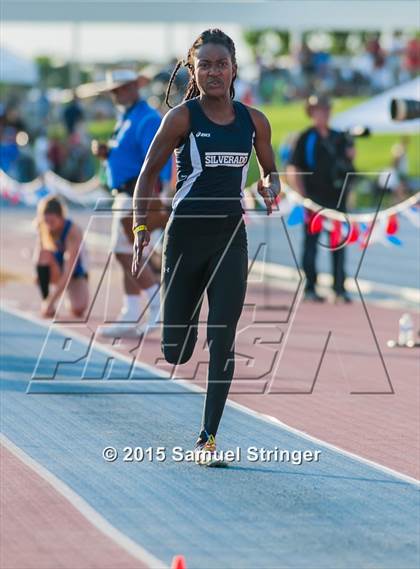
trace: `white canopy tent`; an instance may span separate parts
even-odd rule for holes
[[[7,84],[31,86],[37,83],[38,79],[38,73],[36,64],[32,61],[14,53],[2,46],[0,58],[0,81]]]
[[[391,100],[395,98],[410,99],[420,100],[420,77],[388,90],[348,110],[333,117],[332,126],[340,130],[346,130],[356,126],[368,127],[374,133],[420,133],[420,119],[399,122],[391,120],[390,109]]]

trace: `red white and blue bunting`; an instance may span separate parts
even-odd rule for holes
[[[292,226],[307,223],[311,233],[329,232],[330,246],[334,248],[343,244],[357,244],[362,248],[375,243],[388,246],[392,245],[399,246],[404,244],[397,235],[402,219],[407,220],[417,228],[420,228],[420,192],[389,208],[376,212],[343,214],[335,210],[325,209],[311,200],[302,196],[282,182],[282,191],[273,210],[273,216],[285,218],[287,225]],[[92,207],[102,198],[106,198],[110,195],[101,185],[100,180],[96,176],[84,183],[72,183],[50,171],[28,183],[20,183],[8,176],[4,171],[0,170],[0,195],[3,200],[13,205],[21,204],[33,207],[45,196],[51,194],[59,194],[71,203],[84,207]],[[265,211],[265,203],[254,185],[244,191],[243,203],[245,211],[245,218],[248,224],[262,219],[261,215],[250,215],[249,212],[257,210]]]
[[[94,205],[98,199],[109,196],[109,194],[101,185],[99,180],[96,176],[83,183],[73,183],[68,181],[51,171],[47,171],[43,176],[40,176],[27,183],[22,183],[15,180],[9,176],[2,170],[0,170],[0,195],[3,200],[13,205],[18,205],[35,206],[44,197],[51,194],[57,194],[63,197],[71,203],[86,207]]]
[[[312,233],[319,233],[324,230],[329,233],[330,245],[332,249],[344,245],[358,244],[362,248],[375,243],[387,246],[393,245],[400,246],[404,244],[397,234],[400,226],[401,218],[406,219],[416,227],[420,227],[420,192],[403,201],[389,208],[375,212],[357,213],[344,214],[338,211],[324,208],[309,199],[302,196],[283,182],[281,194],[274,207],[272,215],[285,218],[287,225],[292,226],[299,225],[304,223],[308,224],[308,230]],[[266,210],[264,202],[255,185],[245,190],[244,207],[248,212],[257,209]],[[251,224],[257,217],[246,213],[246,221]]]

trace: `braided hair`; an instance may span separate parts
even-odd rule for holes
[[[196,51],[202,46],[208,44],[216,44],[221,45],[227,48],[230,54],[232,64],[236,66],[236,54],[235,45],[232,39],[220,29],[215,28],[206,30],[199,35],[190,48],[186,60],[179,60],[174,69],[170,78],[166,92],[165,101],[168,107],[172,108],[169,102],[169,97],[172,85],[179,70],[182,66],[188,67],[189,75],[189,80],[184,97],[184,101],[197,97],[200,93],[199,89],[195,80],[194,71],[194,64],[193,59]],[[235,77],[234,77],[230,86],[230,97],[233,99],[235,95],[234,83]]]

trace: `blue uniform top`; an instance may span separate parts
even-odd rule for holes
[[[147,101],[139,100],[122,115],[117,122],[114,132],[109,142],[110,150],[107,161],[107,183],[110,188],[118,188],[126,182],[138,176],[150,145],[161,123],[161,118],[158,112],[148,105]],[[160,173],[160,180],[169,181],[171,177],[171,161],[169,160]]]
[[[233,101],[235,116],[234,121],[226,125],[219,125],[208,118],[204,112],[197,97],[186,102],[190,116],[190,131],[182,145],[175,150],[177,169],[177,178],[176,191],[172,204],[173,213],[177,215],[203,215],[212,214],[237,215],[243,213],[241,201],[245,184],[255,136],[255,128],[250,114],[246,106],[239,102]]]
[[[55,258],[61,270],[63,270],[64,264],[64,255],[66,248],[66,239],[72,225],[72,221],[66,218],[62,232],[58,238],[55,243],[57,249],[54,253]],[[83,248],[77,259],[72,276],[73,278],[77,278],[87,276],[87,270],[84,263],[83,256]]]

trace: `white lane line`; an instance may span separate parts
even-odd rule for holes
[[[227,405],[258,419],[276,426],[281,429],[285,430],[312,442],[367,465],[377,470],[392,476],[410,484],[420,486],[420,481],[415,478],[371,460],[315,437],[306,432],[292,427],[274,417],[249,408],[228,398]],[[2,310],[40,325],[47,329],[50,325],[44,321],[32,315],[15,308],[3,307]],[[96,346],[103,352],[115,358],[119,358],[127,363],[131,365],[132,358],[117,352],[107,346]],[[170,378],[169,374],[150,365],[136,360],[135,365],[148,370],[162,377]],[[205,393],[205,389],[193,384],[186,380],[177,379],[173,381],[177,384],[182,385],[187,389],[199,393]],[[63,334],[72,335],[86,345],[90,344],[88,339],[82,335],[64,327],[59,326],[62,330]],[[83,380],[85,386],[89,380]],[[56,328],[57,332],[62,332]]]
[[[48,483],[61,495],[89,522],[102,533],[113,541],[133,557],[144,563],[151,569],[167,569],[167,567],[162,561],[155,557],[112,525],[80,496],[61,480],[17,446],[2,433],[0,439],[1,444],[27,466]]]
[[[420,480],[414,478],[388,467],[341,448],[333,444],[313,436],[303,431],[294,428],[284,423],[275,417],[258,412],[244,406],[231,400],[230,405],[235,408],[254,417],[277,426],[303,438],[310,441],[365,464],[380,471],[400,479],[406,482],[420,487]]]
[[[362,293],[367,295],[372,294],[381,294],[407,301],[411,303],[420,303],[420,290],[412,288],[398,286],[371,281],[364,279],[358,278],[357,282]],[[260,276],[267,276],[281,280],[281,288],[294,291],[299,280],[299,273],[295,268],[275,263],[268,262],[254,261],[253,266],[253,271]],[[319,285],[325,289],[330,289],[333,281],[332,275],[325,273],[319,273],[318,276]],[[354,278],[347,278],[346,287],[350,292],[359,294]]]

